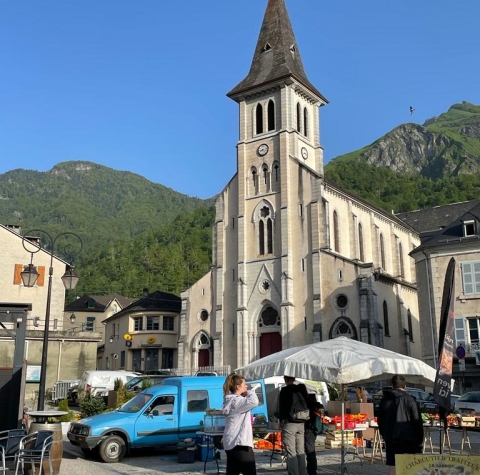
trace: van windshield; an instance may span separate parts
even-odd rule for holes
[[[120,412],[135,413],[141,410],[148,402],[152,397],[152,395],[144,393],[138,394],[132,399],[127,402],[117,410]]]

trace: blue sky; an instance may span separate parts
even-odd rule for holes
[[[219,193],[236,171],[236,144],[238,137],[238,107],[224,95],[248,74],[267,0],[211,0],[205,1],[127,0],[36,0],[4,1],[0,1],[0,173],[17,168],[47,171],[60,161],[85,160],[136,173],[185,194],[207,198]],[[369,144],[399,124],[413,120],[418,123],[446,111],[452,104],[466,100],[479,105],[480,2],[476,0],[399,1],[347,0],[285,0],[308,77],[331,103],[321,109],[321,140],[327,160]],[[409,105],[416,109],[410,118]]]

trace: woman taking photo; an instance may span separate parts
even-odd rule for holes
[[[222,412],[226,417],[226,423],[223,438],[223,445],[226,453],[227,459],[226,475],[256,475],[256,469],[253,448],[253,436],[251,416],[250,410],[258,405],[259,401],[254,391],[248,390],[245,378],[232,372],[226,379],[224,385],[224,402],[222,408]]]

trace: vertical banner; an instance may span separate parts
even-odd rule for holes
[[[452,378],[453,358],[455,341],[454,315],[455,271],[455,259],[451,258],[447,268],[442,296],[441,315],[439,331],[438,361],[436,377],[433,392],[433,396],[438,405],[448,411],[451,409],[450,404],[451,382]]]

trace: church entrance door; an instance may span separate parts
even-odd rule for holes
[[[205,367],[210,366],[210,353],[208,349],[200,349],[198,352],[198,367]]]
[[[261,334],[260,339],[260,356],[261,358],[272,354],[282,350],[282,341],[281,334],[277,332],[273,332],[271,333],[265,333]]]

